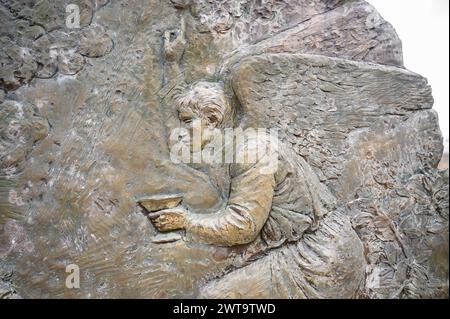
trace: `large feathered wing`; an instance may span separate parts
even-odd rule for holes
[[[353,149],[355,139],[365,132],[376,131],[381,122],[393,122],[400,124],[418,114],[432,116],[428,110],[432,107],[433,101],[431,90],[425,78],[404,69],[313,55],[295,54],[264,54],[243,59],[233,68],[231,85],[242,107],[243,117],[248,125],[279,129],[279,135],[283,142],[290,144],[294,151],[305,158],[314,168],[322,181],[330,182],[339,179],[343,172],[346,157]],[[440,139],[430,131],[429,138],[419,140],[415,142],[439,143]],[[436,163],[436,157],[429,160]]]
[[[315,172],[337,198],[338,204],[350,218],[364,244],[368,265],[364,294],[374,297],[423,297],[438,296],[445,290],[446,280],[434,270],[439,268],[431,252],[445,249],[446,233],[448,239],[448,207],[445,203],[445,193],[448,199],[448,181],[435,168],[442,152],[442,141],[436,113],[432,110],[433,99],[426,79],[405,69],[314,55],[277,53],[249,56],[235,63],[230,72],[230,84],[240,104],[242,125],[247,126],[279,129],[279,137],[282,143],[308,162]],[[428,232],[425,225],[435,225],[438,230]]]

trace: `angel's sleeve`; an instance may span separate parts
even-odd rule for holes
[[[264,225],[269,215],[271,208],[275,182],[274,173],[268,168],[269,162],[269,156],[266,154],[257,160],[256,163],[244,164],[235,164],[233,168],[234,173],[232,178],[230,195],[226,207],[216,213],[210,214],[190,214],[188,218],[186,229],[186,235],[193,240],[204,243],[222,246],[231,246],[249,243],[255,239]]]

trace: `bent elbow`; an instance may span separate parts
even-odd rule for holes
[[[243,234],[239,236],[237,236],[235,241],[234,245],[241,245],[248,244],[252,242],[257,238],[258,234],[259,233],[253,233],[249,234]]]
[[[231,246],[238,245],[248,244],[254,241],[258,235],[259,232],[255,224],[252,220],[245,220],[247,221],[242,221],[229,225],[226,238],[227,246]]]

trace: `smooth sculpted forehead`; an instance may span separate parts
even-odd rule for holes
[[[213,82],[197,82],[190,86],[185,90],[175,95],[175,101],[177,109],[180,112],[191,111],[200,118],[201,118],[207,121],[209,125],[216,127],[221,127],[226,125],[231,120],[233,112],[231,104],[224,91],[223,85],[221,83]]]

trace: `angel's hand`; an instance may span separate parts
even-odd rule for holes
[[[188,212],[184,207],[178,205],[178,207],[162,210],[157,212],[151,213],[148,216],[153,223],[156,228],[161,232],[165,232],[177,230],[185,228]]]
[[[182,21],[180,30],[169,30],[165,31],[164,36],[164,43],[165,57],[167,61],[174,62],[179,62],[184,52],[186,45],[186,41],[184,33],[185,33],[184,28],[184,21]]]

